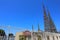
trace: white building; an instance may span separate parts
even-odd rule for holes
[[[15,40],[15,37],[12,33],[8,35],[8,40]]]
[[[60,34],[58,33],[45,32],[32,32],[34,33],[27,31],[23,32],[17,32],[16,35],[15,40],[60,40]]]

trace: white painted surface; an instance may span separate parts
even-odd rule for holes
[[[52,40],[53,40],[53,35],[55,40],[59,40],[60,40],[60,36],[59,38],[60,34],[59,33],[55,33],[47,32],[39,32],[41,33],[35,32],[34,35],[36,36],[33,36],[37,39],[35,40],[38,40],[38,35],[42,37],[42,40],[47,40],[47,36],[49,36],[49,39]],[[19,40],[19,35],[23,35],[23,33],[20,33],[20,32],[16,34],[15,40]],[[29,38],[26,39],[29,40]],[[36,33],[38,34],[35,34]],[[57,36],[57,37],[56,38],[56,36]],[[57,38],[58,36],[58,39]]]

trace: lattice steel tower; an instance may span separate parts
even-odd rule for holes
[[[48,31],[49,33],[50,29],[48,17],[46,13],[47,13],[44,5],[43,6],[44,17],[44,27],[45,31]]]
[[[50,14],[49,9],[48,12],[48,16],[46,10],[44,5],[43,4],[43,8],[44,16],[44,28],[46,32],[57,32],[55,25],[52,20]]]
[[[49,20],[50,32],[57,32],[56,27],[50,15],[49,9],[48,11],[48,16]]]

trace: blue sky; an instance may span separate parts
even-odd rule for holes
[[[16,30],[15,28],[14,30],[14,27],[23,29],[32,30],[32,23],[34,26],[34,30],[38,30],[37,29],[38,24],[40,24],[40,29],[43,30],[44,30],[44,24],[43,15],[42,4],[42,0],[0,0],[0,25],[8,26],[9,24],[11,26],[11,30],[10,31],[15,34]],[[44,4],[46,7],[47,8],[49,9],[51,17],[52,17],[52,19],[54,22],[58,31],[60,30],[60,0],[43,0]],[[6,29],[8,28],[3,28],[6,32],[6,33],[10,32]],[[21,31],[21,30],[20,29],[20,31]]]

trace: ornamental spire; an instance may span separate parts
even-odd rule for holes
[[[55,25],[50,15],[49,9],[48,11],[48,16],[49,20],[50,32],[57,32]]]
[[[32,32],[34,32],[34,26],[32,24]]]
[[[38,23],[38,32],[40,32],[40,25]]]
[[[49,22],[46,10],[44,5],[43,3],[43,7],[44,17],[44,27],[45,31],[48,31],[49,33]]]

